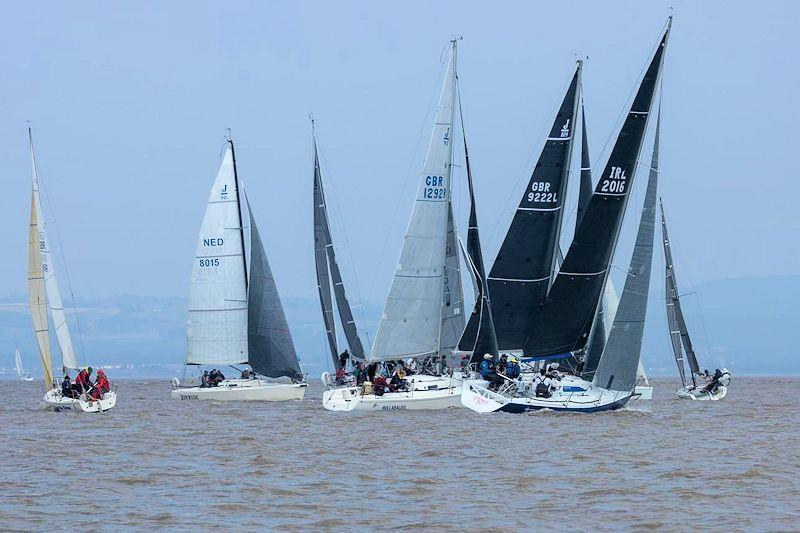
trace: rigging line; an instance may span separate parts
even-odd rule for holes
[[[42,179],[39,172],[38,161],[34,150],[33,163],[40,193],[44,189],[44,195],[48,205],[48,212],[53,214],[53,218],[50,224],[44,221],[46,228],[48,225],[54,226],[58,244],[59,250],[62,260],[61,262],[67,283],[67,288],[69,289],[78,338],[81,350],[81,356],[84,366],[87,366],[86,356],[82,333],[72,283],[68,268],[66,255],[64,251],[62,238],[59,227],[56,223],[55,211],[47,190],[43,185]]]
[[[417,140],[413,151],[411,155],[400,192],[402,197],[404,196],[411,176],[413,166],[416,162],[420,144],[424,136],[424,129],[429,123],[429,117],[434,106],[438,106],[439,91],[431,91],[432,97],[429,101],[424,119],[420,126],[417,136]],[[369,284],[368,293],[373,293],[384,258],[388,244],[391,239],[385,238],[383,242],[376,266],[373,270],[372,278]],[[389,220],[388,229],[393,227],[397,218],[401,202],[395,200],[393,213]],[[439,87],[443,84],[446,74],[447,65],[441,66],[441,73]],[[386,231],[383,235],[391,235],[392,231]],[[419,173],[414,174],[419,178]]]

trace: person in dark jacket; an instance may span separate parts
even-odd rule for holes
[[[515,379],[520,376],[521,370],[517,357],[512,356],[508,361],[506,368],[505,373],[508,378]]]
[[[719,381],[722,376],[721,370],[717,368],[710,381],[702,391],[707,392],[713,394],[715,393],[720,385]]]
[[[345,349],[339,356],[339,367],[345,369],[346,369],[347,363],[350,358],[350,355],[348,349]]]
[[[484,380],[489,381],[489,390],[495,390],[503,383],[503,378],[497,374],[492,354],[486,353],[479,367],[479,372]]]
[[[68,374],[65,374],[61,386],[62,396],[68,398],[77,398],[76,394],[71,381]]]

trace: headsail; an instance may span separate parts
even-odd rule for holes
[[[19,349],[17,348],[15,351],[15,367],[18,377],[24,377],[25,373],[23,366]]]
[[[593,384],[602,388],[619,391],[630,391],[634,389],[637,379],[649,290],[652,261],[658,177],[658,161],[660,118],[657,124],[649,177],[636,240],[628,272],[619,304],[610,333],[593,379]]]
[[[669,23],[643,78],[594,193],[554,283],[539,314],[528,326],[529,336],[523,349],[526,356],[543,357],[573,352],[585,348],[612,259],[632,184],[654,94],[657,86],[669,30]]]
[[[685,351],[690,371],[690,375],[693,383],[695,382],[694,375],[700,372],[699,365],[695,354],[682,311],[675,273],[669,237],[664,213],[663,204],[660,204],[661,212],[662,235],[665,258],[665,272],[666,308],[671,344],[681,378],[682,386],[686,386],[683,351],[681,345]]]
[[[441,336],[439,353],[447,359],[456,347],[464,329],[465,324],[463,294],[460,269],[459,249],[455,224],[452,209],[450,205],[448,216],[448,226],[446,242],[445,263],[443,286]]]
[[[318,286],[327,335],[335,368],[339,367],[338,349],[336,337],[333,309],[330,293],[330,284],[333,283],[333,291],[340,320],[348,345],[351,356],[357,359],[364,359],[364,351],[346,293],[343,281],[336,257],[330,227],[315,137],[314,142],[314,158],[315,162],[314,179],[314,195],[315,209],[314,213],[315,235],[315,252]]]
[[[28,267],[28,281],[29,303],[38,349],[40,355],[45,391],[49,390],[53,383],[51,346],[50,340],[46,293],[37,226],[36,194],[32,191],[31,202],[31,210],[29,228]]]
[[[438,354],[440,348],[448,224],[451,174],[453,119],[456,72],[456,41],[453,40],[442,91],[439,100],[432,134],[420,179],[417,195],[392,284],[383,311],[370,357],[373,360],[385,360]]]
[[[244,363],[248,361],[247,323],[248,317],[246,275],[238,184],[235,174],[232,143],[229,142],[214,184],[211,189],[200,231],[192,270],[189,295],[189,321],[187,329],[187,364],[224,365]]]
[[[522,348],[532,319],[537,314],[550,286],[555,267],[574,136],[574,128],[579,97],[582,63],[578,62],[574,75],[558,111],[546,141],[488,277],[488,286],[492,301],[492,313],[500,350]],[[472,315],[464,339],[474,339],[477,328],[477,315]]]
[[[249,354],[248,361],[254,371],[261,375],[275,378],[285,376],[298,380],[302,379],[302,373],[283,308],[254,217],[248,201],[248,209],[250,225],[250,270],[249,274],[247,327]]]
[[[46,299],[58,343],[62,356],[62,363],[64,367],[71,369],[78,369],[78,364],[74,351],[56,277],[52,253],[46,231],[46,227],[40,195],[38,171],[32,137],[31,128],[28,129],[32,164],[33,204],[32,208],[35,213],[35,219],[39,252],[40,252],[41,271],[43,275],[46,294]]]

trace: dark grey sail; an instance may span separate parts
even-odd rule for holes
[[[484,354],[488,353],[496,357],[499,353],[498,344],[493,319],[489,294],[490,294],[485,272],[478,226],[476,206],[471,169],[465,133],[464,140],[465,160],[470,200],[470,211],[468,224],[467,247],[468,265],[471,269],[477,291],[475,305],[469,322],[475,324],[476,334],[470,339],[465,339],[466,328],[459,342],[458,347],[459,351],[472,352],[470,363],[480,362]],[[461,116],[462,132],[464,128],[463,115]]]
[[[576,352],[586,347],[618,237],[632,184],[654,94],[657,87],[671,20],[645,73],[596,188],[583,216],[581,223],[540,312],[529,321],[526,329],[527,339],[524,346],[525,356],[532,357],[557,356]]]
[[[498,343],[501,350],[522,348],[527,336],[531,320],[536,316],[550,286],[555,267],[574,136],[573,132],[579,99],[580,81],[582,66],[579,62],[552,126],[548,137],[488,277],[488,287],[493,303],[492,310]],[[473,313],[462,340],[468,345],[473,343],[477,333],[478,317]]]
[[[314,146],[314,230],[315,263],[318,291],[326,335],[334,366],[338,371],[340,364],[334,318],[333,301],[331,290],[328,262],[327,248],[333,244],[328,241],[330,234],[326,215],[317,150],[315,141]]]
[[[672,349],[676,360],[683,387],[687,385],[686,381],[683,352],[685,350],[692,382],[696,386],[695,374],[700,372],[699,365],[691,341],[681,308],[680,299],[675,274],[670,242],[662,203],[661,210],[662,235],[665,260],[665,274],[666,308],[668,324]]]
[[[286,376],[300,381],[303,377],[282,304],[277,289],[262,243],[258,229],[248,201],[248,208],[250,223],[250,263],[248,293],[248,329],[249,363],[256,373],[273,378]]]
[[[339,358],[334,316],[330,293],[331,284],[340,321],[349,349],[350,355],[357,359],[364,359],[364,350],[357,329],[336,257],[330,227],[316,142],[314,138],[314,198],[315,254],[318,288],[326,333],[335,368],[339,369]]]
[[[620,301],[608,338],[593,379],[593,385],[607,389],[619,391],[632,391],[636,384],[648,300],[653,250],[658,179],[658,161],[660,116],[657,123],[649,177],[635,245]]]

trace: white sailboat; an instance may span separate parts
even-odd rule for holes
[[[18,378],[23,381],[30,382],[34,380],[31,375],[24,370],[19,349],[17,348],[15,351],[15,367]]]
[[[45,391],[44,402],[47,408],[59,410],[66,409],[80,409],[85,412],[96,412],[107,411],[116,405],[117,396],[114,390],[103,393],[97,401],[87,396],[85,391],[76,398],[63,395],[61,387],[54,379],[52,368],[52,354],[50,336],[50,317],[62,359],[62,366],[65,374],[79,368],[73,347],[56,277],[52,253],[46,230],[46,226],[40,194],[40,185],[31,131],[29,127],[28,131],[32,163],[32,189],[29,234],[28,274],[29,304],[42,365]]]
[[[374,410],[440,409],[460,405],[461,378],[442,371],[452,354],[464,325],[464,318],[460,275],[458,271],[458,251],[450,200],[451,195],[452,147],[457,74],[456,69],[457,53],[456,40],[453,40],[436,114],[433,130],[421,174],[416,200],[404,239],[402,250],[368,361],[374,364],[409,359],[435,361],[440,373],[428,372],[407,376],[407,390],[377,394],[369,387],[349,386],[328,388],[323,394],[323,407],[333,411]]]
[[[269,401],[302,400],[307,389],[282,306],[255,220],[238,176],[233,142],[229,139],[218,174],[210,193],[198,240],[190,285],[186,365],[222,366],[248,364],[253,371],[243,373],[241,379],[226,379],[213,383],[201,383],[182,386],[177,378],[173,380],[172,398],[187,400],[252,400]],[[241,203],[247,204],[250,230],[250,261],[247,261]]]

